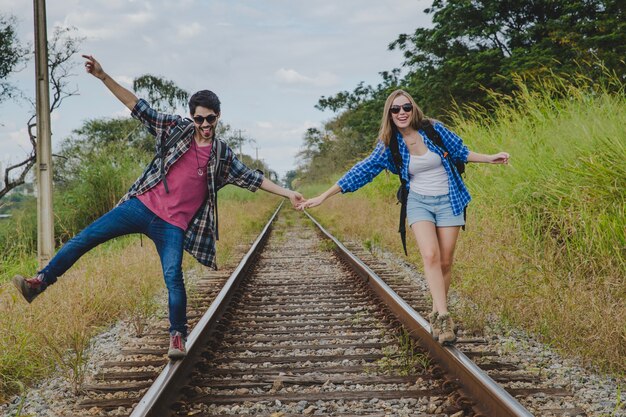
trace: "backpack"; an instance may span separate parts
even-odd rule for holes
[[[401,204],[399,231],[405,255],[408,255],[406,247],[406,218],[407,210],[408,190],[406,186],[406,182],[401,176],[403,163],[398,144],[397,135],[392,135],[389,146],[393,161],[398,173],[401,183],[396,195],[399,204]],[[443,151],[444,158],[448,159],[450,165],[454,167],[460,175],[465,173],[465,163],[461,161],[453,161],[447,150],[439,133],[438,133],[429,119],[424,119],[421,127],[426,133],[429,139],[438,147]],[[464,209],[464,219],[466,216],[467,206]],[[461,228],[465,231],[465,225]]]

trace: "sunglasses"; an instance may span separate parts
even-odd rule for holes
[[[198,115],[193,117],[194,122],[199,125],[203,124],[205,120],[210,124],[214,123],[217,120],[218,116],[213,114],[207,116],[206,117]]]
[[[412,111],[413,107],[411,103],[406,103],[401,106],[397,105],[394,105],[390,107],[390,112],[393,114],[398,114],[402,108],[406,114]]]

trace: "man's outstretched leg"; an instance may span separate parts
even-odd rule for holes
[[[115,237],[127,234],[142,232],[151,218],[150,213],[137,199],[133,198],[116,207],[98,219],[65,244],[46,266],[33,278],[28,279],[20,275],[13,276],[14,284],[29,304],[50,285],[56,282],[58,277],[64,274],[80,257],[93,248],[102,243]]]

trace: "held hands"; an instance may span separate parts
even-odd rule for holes
[[[300,205],[305,203],[306,202],[305,198],[299,193],[294,191],[293,192],[289,194],[289,198],[293,207],[299,210],[300,210]]]
[[[106,78],[106,74],[103,70],[100,64],[93,56],[89,55],[83,55],[81,56],[87,60],[84,64],[87,72],[91,74],[102,81]]]
[[[508,153],[504,152],[500,152],[492,155],[488,155],[489,163],[494,164],[508,164],[508,161],[510,156]]]
[[[319,196],[306,200],[301,203],[296,207],[298,210],[302,210],[306,208],[309,208],[318,206],[322,204],[325,199],[321,196]]]

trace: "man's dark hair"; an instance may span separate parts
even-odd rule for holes
[[[201,90],[192,95],[189,100],[189,104],[190,114],[194,115],[197,106],[201,106],[212,110],[218,114],[220,114],[220,101],[216,94],[211,91],[207,90]]]

